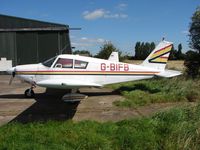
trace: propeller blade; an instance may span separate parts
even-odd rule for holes
[[[17,70],[13,69],[15,70],[12,72],[12,77],[14,78],[16,73],[14,72]]]
[[[11,85],[16,73],[15,74],[16,68],[14,68],[11,74],[11,79],[10,77],[9,85]]]
[[[11,85],[14,78],[12,75],[9,81],[9,85]]]

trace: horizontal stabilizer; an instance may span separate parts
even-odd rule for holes
[[[170,70],[165,70],[157,74],[156,75],[156,76],[169,78],[172,77],[178,76],[182,74],[180,71]]]

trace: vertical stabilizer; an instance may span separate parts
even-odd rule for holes
[[[173,42],[163,41],[165,40],[161,41],[151,53],[144,61],[141,65],[147,67],[149,67],[160,70],[164,70],[166,66],[166,64],[168,60],[172,47]]]
[[[108,59],[110,61],[119,62],[119,56],[118,52],[112,52]]]

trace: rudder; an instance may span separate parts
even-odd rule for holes
[[[161,41],[151,53],[143,62],[141,65],[147,67],[149,67],[160,70],[164,70],[166,66],[166,64],[168,60],[172,47],[173,42],[163,41],[165,40]]]

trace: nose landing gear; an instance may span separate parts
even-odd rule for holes
[[[25,90],[24,94],[26,98],[32,98],[36,95],[35,94],[33,90],[34,87],[35,89],[35,85],[32,85],[30,89]]]

